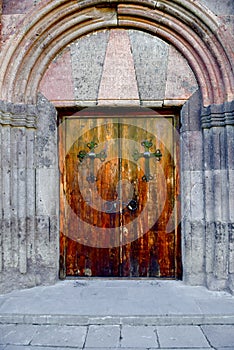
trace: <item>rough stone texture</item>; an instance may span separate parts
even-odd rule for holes
[[[95,347],[99,348],[108,347],[118,347],[120,336],[120,327],[118,326],[104,326],[100,327],[96,326],[90,326],[88,332],[86,343],[86,347]]]
[[[32,286],[43,283],[50,283],[57,279],[58,263],[58,187],[57,148],[56,112],[44,98],[40,96],[37,108],[33,106],[16,105],[4,103],[0,103],[1,109],[0,117],[1,129],[1,208],[0,271],[1,291],[7,291],[16,287]],[[45,183],[50,185],[45,187]]]
[[[221,325],[211,326],[170,326],[148,327],[144,325],[137,327],[127,327],[129,339],[127,347],[121,341],[121,329],[117,324],[111,327],[118,329],[118,342],[103,339],[103,344],[100,348],[98,344],[91,347],[87,346],[89,342],[89,333],[85,342],[84,337],[89,327],[78,326],[74,327],[60,326],[53,326],[13,325],[9,325],[0,325],[0,334],[2,341],[0,339],[0,349],[3,350],[62,350],[66,349],[68,350],[75,349],[79,350],[83,349],[88,350],[109,350],[113,349],[144,350],[162,349],[166,350],[175,349],[181,349],[192,350],[196,349],[205,350],[212,349],[223,350],[233,350],[233,326],[225,326]],[[148,339],[154,336],[155,338],[158,333],[157,339],[158,343],[153,344],[149,347],[149,343]],[[139,331],[134,338],[131,338],[131,328],[135,328]],[[95,326],[101,335],[103,327],[106,330],[102,325]],[[42,346],[33,344],[48,343],[52,346]],[[145,333],[144,342],[141,347],[141,336]],[[166,348],[163,344],[168,344]],[[178,343],[183,345],[178,347]]]
[[[86,36],[80,39],[76,42],[71,45],[72,68],[73,72],[74,86],[75,92],[74,90],[75,100],[90,100],[97,101],[100,82],[102,74],[103,67],[109,35],[109,31],[103,31]]]
[[[234,13],[234,2],[231,0],[223,0],[222,2],[219,0],[200,0],[200,2],[206,6],[217,15],[233,15]]]
[[[9,39],[17,30],[19,25],[20,20],[24,18],[24,14],[6,15],[3,14],[1,17],[2,32],[1,35],[1,44],[4,45]]]
[[[225,103],[221,105],[214,105],[202,110],[199,106],[199,93],[197,92],[183,108],[182,115],[182,223],[184,238],[183,252],[184,256],[184,280],[189,283],[206,283],[210,289],[223,289],[228,288],[233,291],[233,285],[232,278],[227,276],[233,261],[233,242],[232,237],[233,215],[233,125],[233,103]],[[201,123],[198,122],[202,114]]]
[[[221,347],[234,347],[234,325],[221,325],[218,327],[216,327],[212,325],[204,325],[206,326],[202,326],[202,328],[205,334],[208,338],[210,342],[211,345],[216,348]]]
[[[202,136],[200,121],[201,104],[200,93],[198,90],[183,107],[181,114],[181,166],[182,216],[183,248],[182,246],[183,256],[183,270],[185,282],[191,284],[205,284],[205,278],[204,268],[205,262],[204,258],[205,254],[205,244],[204,235],[205,231],[204,214],[204,195],[203,172],[203,159]]]
[[[35,202],[36,226],[37,247],[36,251],[37,257],[37,262],[36,266],[37,270],[37,277],[39,281],[47,279],[56,279],[58,272],[58,262],[59,248],[58,244],[59,238],[58,232],[59,208],[59,181],[57,143],[57,116],[56,111],[52,105],[42,96],[40,96],[38,102],[38,111],[39,115],[38,119],[38,128],[36,136],[35,148],[36,158],[36,198]],[[51,271],[51,277],[48,270],[48,277],[44,276],[40,271],[40,268],[49,268]]]
[[[38,329],[38,326],[34,325],[29,325],[31,326],[26,327],[23,325],[1,325],[0,332],[0,344],[25,345],[29,345],[35,334]]]
[[[159,343],[162,348],[185,348],[194,347],[194,344],[196,344],[196,347],[209,347],[209,344],[204,335],[199,327],[183,326],[173,327],[175,326],[170,326],[166,327],[158,327],[157,330],[159,337]]]
[[[182,99],[186,100],[198,89],[198,85],[193,72],[192,71],[184,57],[171,45],[169,48],[167,73],[166,82],[165,98],[166,100],[170,99],[174,100],[182,98]]]
[[[34,173],[34,157],[33,153],[35,128],[37,124],[37,111],[35,106],[28,106],[16,105],[0,102],[1,145],[1,195],[1,235],[0,244],[1,248],[0,269],[2,272],[2,288],[4,289],[5,276],[9,278],[8,273],[12,277],[6,283],[10,286],[15,283],[21,284],[20,277],[17,282],[18,273],[24,276],[30,271],[27,259],[30,259],[29,247],[30,241],[28,238],[28,231],[29,221],[34,219],[34,215],[30,216],[31,207],[30,196],[32,189]]]
[[[70,48],[68,48],[60,54],[50,65],[42,79],[41,83],[39,88],[41,92],[48,100],[52,101],[56,105],[62,104],[65,105],[69,105],[70,103],[74,104],[74,89],[72,75],[72,70],[71,59]]]
[[[131,52],[130,43],[127,30],[111,30],[107,48],[102,77],[101,79],[98,97],[98,104],[101,105],[108,103],[109,104],[120,100],[124,100],[126,104],[139,104],[139,99],[138,90],[134,66],[133,60]]]
[[[0,101],[0,125],[31,128],[36,128],[37,124],[37,113],[36,109],[34,105],[16,105],[2,101]]]
[[[156,331],[155,327],[151,326],[147,327],[139,326],[123,326],[122,328],[121,335],[122,339],[121,340],[121,347],[126,348],[132,347],[137,348],[142,347],[153,348],[157,348],[158,346]]]
[[[136,74],[139,91],[139,95],[141,100],[163,100],[165,96],[166,79],[168,59],[168,53],[169,45],[163,41],[153,36],[143,32],[139,32],[132,29],[129,33],[132,49],[133,57],[135,65]]]
[[[0,0],[0,38],[1,40],[2,30],[2,0]]]
[[[24,14],[28,12],[39,3],[40,3],[41,0],[25,0],[21,1],[15,0],[3,0],[3,14]]]
[[[85,327],[65,326],[61,326],[55,325],[57,326],[42,326],[39,328],[37,333],[33,340],[32,339],[31,345],[36,346],[60,346],[64,348],[68,346],[73,347],[78,347],[82,348],[84,344],[87,331]]]
[[[149,34],[139,32],[116,29],[114,30],[97,32],[80,39],[74,43],[57,57],[50,65],[40,84],[40,91],[57,106],[65,106],[77,104],[87,106],[91,103],[96,105],[98,96],[98,104],[110,103],[127,104],[139,103],[139,94],[143,105],[149,103],[155,107],[160,101],[160,105],[182,105],[193,93],[198,87],[194,75],[183,56],[171,46]],[[147,50],[152,53],[149,56]],[[144,46],[142,51],[142,42]],[[69,53],[71,50],[71,59]]]
[[[206,229],[206,262],[207,283],[210,289],[217,289],[230,288],[233,292],[233,284],[229,282],[227,265],[228,267],[233,260],[232,233],[233,217],[233,137],[234,109],[233,103],[225,103],[222,105],[214,105],[207,108],[202,111],[202,120],[204,147],[205,194],[205,201],[206,205],[205,209]]]

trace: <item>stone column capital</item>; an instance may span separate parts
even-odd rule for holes
[[[201,124],[203,129],[205,129],[215,127],[222,127],[228,125],[234,125],[234,100],[231,102],[225,102],[222,104],[216,105],[218,104],[214,104],[207,107],[203,107],[201,115]]]
[[[38,113],[36,105],[35,105],[14,104],[9,102],[4,101],[0,101],[0,125],[6,125],[14,127],[38,128],[37,127],[37,117]]]

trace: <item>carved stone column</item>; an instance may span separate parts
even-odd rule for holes
[[[234,291],[234,100],[232,103],[227,102],[221,105],[213,105],[203,109],[201,121],[202,121],[204,152],[204,172],[205,194],[205,223],[206,245],[206,264],[207,286],[211,289],[229,289]]]
[[[181,164],[181,205],[182,215],[181,219],[182,229],[183,275],[184,282],[191,285],[205,285],[205,236],[204,213],[204,193],[203,170],[203,160],[202,133],[200,117],[201,113],[201,96],[198,89],[183,107],[181,113]]]
[[[58,223],[58,208],[59,204],[58,195],[57,145],[56,112],[49,102],[41,97],[39,97],[37,106],[33,105],[14,105],[0,100],[0,189],[1,193],[0,212],[0,290],[5,292],[14,288],[34,286],[41,283],[54,281],[57,275]]]

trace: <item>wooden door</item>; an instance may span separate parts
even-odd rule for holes
[[[158,277],[177,278],[181,275],[179,216],[179,207],[177,199],[179,194],[178,145],[176,134],[176,124],[177,118],[173,115],[161,116],[151,117],[82,117],[76,116],[64,117],[60,126],[60,171],[61,177],[60,200],[60,273],[61,277],[70,276],[127,277]]]

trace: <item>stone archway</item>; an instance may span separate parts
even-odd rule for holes
[[[19,251],[19,265],[12,267],[7,254],[3,264],[2,280],[6,281],[13,268],[16,272],[15,284],[32,285],[53,281],[57,278],[57,266],[54,262],[57,256],[56,226],[58,222],[58,206],[49,204],[47,199],[51,196],[57,201],[56,182],[58,178],[56,174],[56,124],[54,108],[42,97],[38,97],[39,84],[49,64],[58,53],[75,40],[91,32],[105,28],[130,28],[148,32],[173,45],[185,57],[193,71],[199,84],[201,100],[196,93],[183,108],[182,117],[184,121],[184,136],[190,152],[184,153],[184,203],[190,203],[189,215],[185,215],[183,223],[185,280],[191,284],[204,284],[215,289],[233,288],[233,223],[231,204],[233,185],[232,145],[233,133],[233,89],[232,56],[229,37],[221,29],[221,24],[209,10],[194,1],[177,0],[171,1],[109,1],[99,0],[76,2],[64,0],[43,1],[37,10],[21,23],[21,29],[3,49],[0,57],[2,70],[0,83],[1,99],[1,124],[4,125],[3,140],[4,149],[17,148],[18,144],[12,143],[15,134],[22,147],[23,158],[18,163],[22,168],[21,181],[17,180],[18,192],[26,196],[28,205],[23,210],[19,209],[16,229],[20,228],[22,244]],[[6,214],[2,221],[5,232],[11,232],[12,216],[9,203],[10,199],[6,195]],[[18,169],[14,174],[14,167],[9,156],[6,160],[13,178],[19,176]],[[203,207],[194,204],[193,193],[201,199]],[[48,195],[43,179],[50,179],[51,188]],[[197,168],[189,159],[197,155]],[[37,212],[31,210],[30,204],[35,200]],[[2,251],[12,248],[9,241]],[[230,193],[224,188],[227,181],[230,186]],[[210,145],[217,151],[214,155],[210,150]],[[27,153],[31,155],[30,162],[25,159]],[[7,190],[10,185],[7,181],[3,183]],[[42,278],[42,270],[46,273],[47,279]],[[27,256],[29,240],[31,253]],[[220,161],[225,153],[225,162]],[[11,126],[19,128],[12,131]],[[44,236],[37,236],[44,231]],[[7,176],[3,170],[3,178]],[[32,185],[34,189],[31,194]]]
[[[25,30],[18,33],[2,52],[2,76],[0,88],[2,99],[17,103],[35,103],[39,83],[50,61],[66,46],[81,36],[102,28],[121,27],[133,28],[149,32],[174,45],[186,58],[193,70],[200,85],[204,106],[221,103],[225,100],[232,100],[233,88],[233,78],[230,72],[232,66],[230,40],[219,30],[220,24],[213,14],[200,4],[196,4],[192,1],[178,0],[170,1],[152,1],[148,0],[142,1],[138,0],[132,1],[110,1],[101,0],[74,2],[57,0],[46,4],[41,4],[40,9],[23,21],[21,25]]]

